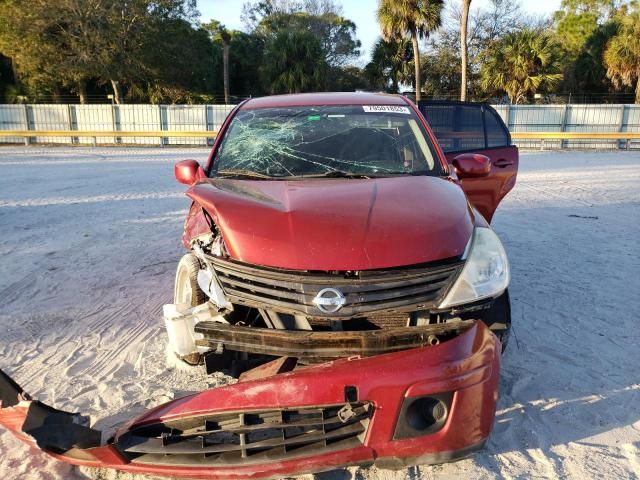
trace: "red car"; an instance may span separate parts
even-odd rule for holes
[[[375,465],[392,468],[457,460],[482,447],[491,432],[496,406],[501,348],[506,344],[511,320],[508,294],[509,266],[502,244],[488,224],[499,202],[515,185],[518,157],[502,122],[488,105],[421,104],[426,116],[434,118],[441,143],[450,151],[446,157],[419,109],[403,96],[360,93],[290,95],[253,99],[240,104],[224,122],[205,166],[189,159],[176,164],[175,174],[193,201],[181,239],[188,251],[176,269],[175,304],[164,307],[170,345],[179,357],[190,363],[205,363],[208,370],[225,369],[239,377],[238,383],[174,400],[128,423],[103,444],[100,432],[83,425],[78,415],[60,412],[28,398],[12,380],[0,374],[0,422],[25,440],[70,463],[193,478],[274,477],[326,470],[345,465]],[[457,112],[468,106],[474,113]]]

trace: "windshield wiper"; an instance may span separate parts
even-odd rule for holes
[[[245,178],[253,178],[272,179],[273,177],[265,174],[245,169],[226,169],[224,170],[219,170],[215,172],[216,176],[226,177]]]
[[[430,172],[425,170],[420,170],[422,171],[397,171],[387,172],[389,176],[390,175],[400,175],[421,176],[430,176]]]
[[[344,178],[365,179],[369,179],[373,177],[370,175],[356,173],[339,170],[332,170],[330,171],[318,174],[300,175],[301,178]]]

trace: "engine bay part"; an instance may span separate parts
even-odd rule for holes
[[[227,297],[221,285],[216,271],[205,254],[199,242],[193,242],[193,250],[197,257],[205,267],[198,272],[197,283],[203,291],[217,307],[219,312],[223,313],[233,311],[233,306]]]
[[[199,334],[195,331],[195,325],[200,322],[210,322],[227,323],[224,317],[216,312],[210,302],[193,307],[183,304],[167,304],[163,306],[163,316],[170,347],[179,358],[184,358],[195,353],[205,353],[208,349],[199,348],[196,344],[197,340],[202,340],[203,336]]]
[[[471,327],[474,322],[469,320],[413,327],[405,327],[367,331],[314,332],[297,330],[285,330],[262,328],[253,328],[206,321],[196,324],[195,331],[204,338],[195,342],[199,346],[214,348],[221,345],[226,349],[265,355],[295,357],[306,363],[315,363],[344,357],[359,356],[364,357],[421,347],[438,345],[443,340],[453,337]]]

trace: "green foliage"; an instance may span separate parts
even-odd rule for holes
[[[597,27],[585,41],[573,62],[565,64],[565,73],[564,86],[565,90],[575,92],[595,92],[599,93],[606,92],[611,89],[611,83],[606,74],[606,69],[603,59],[604,51],[609,41],[618,31],[619,25],[617,21],[610,21]]]
[[[244,4],[245,31],[229,30],[216,19],[199,26],[195,0],[0,0],[0,100],[19,102],[58,99],[73,92],[86,102],[90,94],[115,92],[117,101],[196,103],[220,100],[223,92],[233,102],[240,97],[289,92],[368,89],[396,92],[404,85],[416,84],[418,100],[421,90],[432,97],[457,97],[461,83],[461,2],[450,2],[443,26],[443,0],[379,0],[377,13],[383,38],[376,43],[364,68],[357,66],[361,46],[354,21],[344,17],[339,0],[252,0]],[[637,0],[564,0],[552,19],[528,18],[513,0],[489,0],[488,7],[470,9],[467,37],[468,53],[467,83],[470,96],[481,100],[506,92],[513,102],[529,101],[536,92],[567,91],[581,93],[636,89],[638,97],[638,40],[640,36]],[[421,53],[418,42],[422,38],[427,48]]]
[[[590,92],[601,93],[614,90],[616,86],[612,76],[607,76],[607,67],[604,61],[604,54],[608,43],[617,34],[621,20],[625,15],[629,7],[629,2],[621,0],[563,0],[560,10],[556,11],[554,15],[555,38],[562,51],[564,76],[562,87],[565,91],[586,93]]]
[[[420,55],[418,43],[418,38],[425,38],[441,25],[441,17],[443,6],[443,0],[380,0],[377,14],[383,37],[387,41],[392,40],[399,41],[409,36],[412,41],[414,60],[416,101],[420,101],[422,85],[421,78]]]
[[[276,12],[262,18],[257,28],[257,32],[268,37],[274,35],[283,30],[292,30],[310,32],[320,41],[324,59],[329,66],[339,66],[343,65],[359,56],[360,41],[355,37],[356,29],[355,23],[332,12],[327,12],[320,15],[314,15],[304,11],[290,12]]]
[[[508,34],[492,45],[485,54],[480,74],[482,87],[486,90],[505,91],[512,102],[517,104],[526,100],[536,93],[547,91],[559,84],[563,77],[560,71],[560,59],[557,48],[550,34],[544,31],[531,29],[525,29]]]
[[[295,2],[283,0],[268,0],[244,5],[245,19],[252,29],[252,35],[264,41],[264,48],[261,60],[261,75],[264,90],[268,92],[288,92],[322,90],[329,88],[335,90],[366,88],[368,83],[362,73],[348,64],[359,56],[360,41],[357,40],[355,23],[341,15],[341,9],[332,1],[307,0],[303,2]]]
[[[268,40],[265,50],[265,56],[269,60],[263,64],[261,73],[265,84],[269,86],[269,92],[273,94],[278,93],[295,93],[324,90],[324,86],[326,67],[322,54],[322,47],[320,42],[311,32],[282,30]]]
[[[612,37],[608,44],[604,53],[604,60],[607,67],[607,75],[613,82],[616,87],[631,86],[635,85],[635,102],[640,104],[640,9],[637,2],[632,7],[632,12],[623,11],[620,20],[620,26],[616,35]]]
[[[365,67],[364,72],[365,76],[373,89],[386,91],[390,93],[398,93],[400,83],[411,83],[415,80],[413,70],[414,66],[411,42],[407,39],[395,40],[389,40],[379,39],[374,46],[370,62]]]
[[[381,0],[378,9],[378,18],[384,39],[401,39],[407,36],[417,35],[420,38],[424,38],[440,26],[443,4],[443,0]]]
[[[268,90],[260,81],[260,67],[264,62],[264,55],[265,39],[259,36],[236,31],[232,35],[230,46],[230,83],[233,91],[246,95],[258,96],[266,94]]]
[[[189,22],[196,17],[195,0],[132,0],[125,2],[117,0],[105,0],[98,2],[87,0],[37,0],[26,2],[19,0],[0,0],[0,49],[11,57],[15,63],[19,77],[32,86],[56,91],[63,87],[82,91],[90,79],[113,84],[117,101],[122,100],[118,86],[122,84],[130,86],[144,84],[154,79],[161,69],[158,65],[150,64],[148,58],[160,58],[150,54],[150,50],[171,50],[176,39],[162,33],[168,30],[176,33],[176,21]],[[180,32],[191,35],[187,29],[181,27]],[[167,57],[169,61],[178,59],[179,55]]]
[[[371,86],[364,70],[356,66],[345,66],[343,67],[329,67],[327,78],[327,83],[325,87],[329,91],[347,91],[370,90]]]
[[[560,9],[554,13],[555,38],[563,52],[565,63],[565,89],[576,91],[589,84],[600,89],[607,89],[603,84],[607,84],[602,65],[602,43],[607,41],[606,35],[611,33],[611,24],[606,28],[610,16],[615,8],[616,0],[563,0]],[[589,77],[589,82],[583,81],[586,73]]]
[[[598,28],[598,22],[600,15],[598,11],[598,7],[605,3],[611,3],[610,0],[563,0],[561,7],[563,8],[555,12],[554,17],[556,28],[556,36],[564,51],[573,58],[577,56],[587,40]]]
[[[144,80],[132,82],[128,96],[136,96],[141,100],[149,99],[152,103],[194,103],[205,92],[209,91],[219,70],[215,68],[216,49],[210,40],[208,32],[203,29],[194,29],[189,22],[181,19],[170,19],[162,21],[162,29],[157,30],[145,39],[140,60],[148,71]],[[157,45],[163,45],[162,49],[157,48]],[[173,39],[167,42],[163,38]]]
[[[472,8],[470,12],[467,33],[468,58],[467,67],[467,86],[468,98],[488,100],[495,91],[485,91],[480,84],[479,74],[484,55],[489,47],[507,34],[529,26],[529,24],[538,24],[539,20],[535,18],[528,18],[522,11],[518,3],[511,0],[490,0],[486,7]],[[427,95],[439,98],[459,98],[461,82],[461,21],[462,11],[456,3],[446,10],[442,27],[428,39],[427,48],[421,58],[423,85],[423,89]]]
[[[423,76],[424,80],[423,87],[425,94],[431,97],[438,98],[454,98],[459,95],[461,82],[461,58],[453,48],[441,48],[436,51],[424,56],[422,60]],[[474,88],[469,88],[470,93]]]

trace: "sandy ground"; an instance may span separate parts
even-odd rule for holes
[[[640,261],[640,154],[619,152],[523,153],[518,185],[497,212],[493,223],[510,256],[513,274],[511,289],[515,335],[504,358],[499,406],[494,432],[485,450],[470,459],[438,467],[418,467],[400,472],[353,468],[316,475],[323,480],[427,478],[640,478]],[[222,375],[207,377],[200,369],[178,369],[165,359],[165,338],[160,317],[162,304],[171,301],[174,267],[182,252],[179,239],[188,202],[172,175],[172,162],[182,158],[206,159],[207,150],[2,147],[0,151],[0,363],[29,392],[55,407],[90,414],[99,429],[111,430],[129,415],[184,394],[228,381]],[[0,478],[42,479],[149,478],[67,466],[27,447],[0,430]]]

